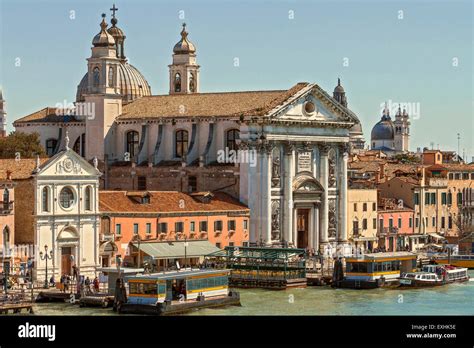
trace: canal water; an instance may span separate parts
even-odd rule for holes
[[[329,287],[312,287],[282,291],[255,289],[240,289],[242,307],[233,306],[224,308],[204,309],[188,313],[187,315],[474,315],[474,275],[474,271],[470,271],[471,281],[463,283],[425,289],[379,289],[365,290],[333,289]],[[44,315],[115,315],[112,309],[90,308],[79,308],[79,306],[65,303],[35,304],[35,314]]]

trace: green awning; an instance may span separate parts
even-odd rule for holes
[[[140,243],[140,251],[148,255],[154,259],[170,259],[190,257],[199,257],[221,250],[205,239],[204,241],[173,241]],[[133,243],[134,248],[138,249],[138,243]],[[185,247],[185,242],[188,245]]]

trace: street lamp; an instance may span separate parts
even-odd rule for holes
[[[52,249],[48,255],[48,247],[46,244],[44,247],[45,252],[44,255],[42,251],[40,251],[39,255],[41,260],[45,260],[46,265],[45,272],[45,277],[44,288],[47,289],[48,289],[48,260],[49,260],[53,258],[53,253]]]
[[[134,238],[135,239],[138,241],[138,250],[137,265],[138,263],[137,267],[140,268],[140,245],[141,239],[138,233],[137,233]]]

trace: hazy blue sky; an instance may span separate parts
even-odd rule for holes
[[[331,94],[339,75],[346,90],[349,106],[361,119],[366,140],[370,140],[371,127],[380,119],[380,105],[383,101],[420,103],[420,117],[412,120],[411,150],[434,143],[445,149],[457,150],[457,133],[461,133],[461,153],[464,147],[469,158],[474,155],[473,38],[473,6],[470,0],[423,1],[419,0],[395,1],[372,0],[332,1],[146,1],[116,0],[118,24],[126,33],[125,52],[130,61],[144,74],[151,86],[153,94],[166,94],[168,90],[168,65],[171,61],[172,46],[178,41],[181,27],[180,11],[184,11],[190,39],[197,45],[198,62],[201,66],[201,92],[270,89],[286,89],[300,81],[316,82]],[[90,55],[91,39],[99,31],[100,15],[105,12],[109,21],[112,1],[35,1],[0,0],[1,59],[0,80],[7,103],[9,131],[13,120],[47,106],[52,106],[64,100],[74,101],[77,85],[86,71],[86,60]],[[241,66],[233,66],[236,56]],[[21,66],[15,66],[17,58],[21,58]],[[71,10],[75,12],[75,19],[70,19]]]

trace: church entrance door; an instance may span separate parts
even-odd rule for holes
[[[63,274],[72,275],[72,262],[71,258],[72,254],[72,248],[70,247],[62,247],[61,250],[61,273]]]
[[[309,209],[298,209],[297,216],[297,247],[300,248],[307,248],[308,246],[309,221]]]

